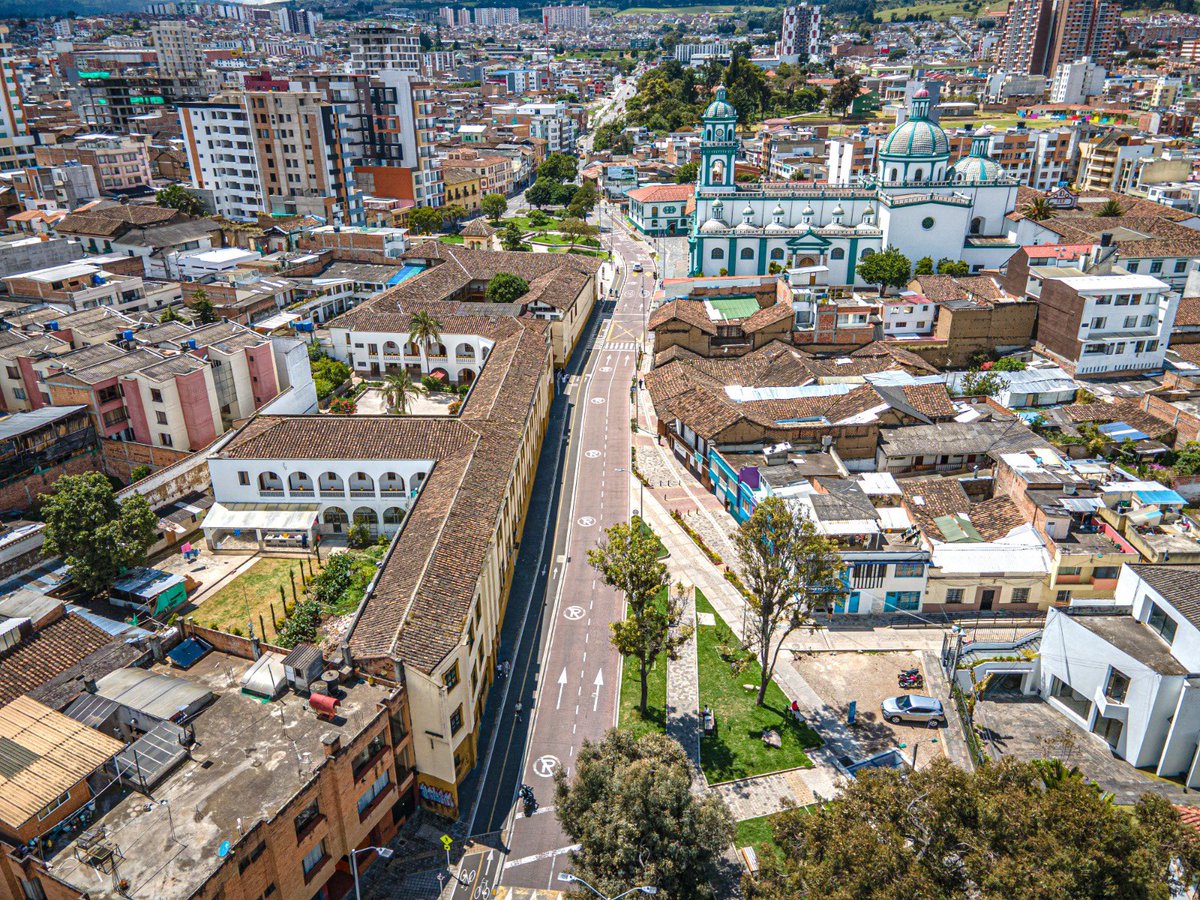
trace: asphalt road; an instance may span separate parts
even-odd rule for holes
[[[537,474],[501,639],[501,657],[512,660],[512,676],[496,683],[489,698],[476,773],[459,790],[468,834],[505,833],[507,850],[467,855],[458,870],[457,900],[485,897],[497,886],[550,888],[565,864],[568,842],[553,813],[553,767],[563,765],[569,774],[583,739],[598,740],[616,721],[621,662],[609,639],[609,625],[624,613],[622,597],[601,583],[585,555],[600,539],[603,528],[629,518],[631,387],[644,326],[645,306],[653,286],[648,245],[631,239],[618,225],[609,236],[627,266],[640,261],[645,273],[622,272],[619,301],[598,304],[589,330],[574,353],[567,392],[556,399]],[[515,796],[520,783],[531,784],[542,807],[529,819],[520,814]]]

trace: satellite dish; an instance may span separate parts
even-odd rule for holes
[[[229,840],[223,840],[218,848],[218,857],[222,859],[228,856],[231,850],[231,844]]]

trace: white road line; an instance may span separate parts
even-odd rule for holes
[[[507,869],[543,860],[548,859],[580,849],[580,845],[575,844],[566,847],[540,853],[514,860],[509,860],[505,862],[504,869]]]

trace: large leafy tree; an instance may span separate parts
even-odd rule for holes
[[[560,152],[550,153],[539,166],[536,174],[538,179],[545,178],[557,183],[573,181],[577,172],[577,159],[573,156]]]
[[[562,220],[558,230],[569,239],[571,247],[574,247],[580,238],[587,237],[596,234],[596,228],[590,225],[581,218],[569,217]]]
[[[144,563],[146,549],[154,542],[158,521],[144,496],[135,494],[119,502],[107,477],[97,471],[80,475],[61,476],[55,483],[55,494],[40,496],[45,533],[43,553],[46,557],[61,556],[70,569],[73,580],[90,595],[95,596],[110,588],[124,570]]]
[[[695,161],[691,161],[683,164],[676,169],[674,175],[676,183],[683,184],[691,184],[697,181],[699,170],[699,163]]]
[[[756,704],[762,706],[780,652],[786,637],[807,622],[815,609],[830,607],[845,596],[844,566],[836,545],[818,532],[810,520],[785,501],[777,497],[768,497],[762,501],[735,534],[734,543],[749,595],[745,641],[762,666]]]
[[[418,235],[427,235],[439,230],[443,224],[443,214],[441,210],[428,207],[415,207],[409,211],[407,218],[409,227]]]
[[[444,222],[448,224],[453,228],[467,215],[467,211],[465,207],[460,204],[452,203],[444,206],[440,208]]]
[[[620,591],[625,597],[627,608],[626,619],[611,624],[613,644],[621,655],[638,659],[640,682],[639,708],[643,716],[647,715],[649,670],[657,657],[664,652],[671,654],[690,637],[690,629],[677,629],[672,634],[671,623],[678,615],[678,602],[669,596],[667,567],[658,557],[661,547],[660,541],[638,516],[633,516],[631,523],[619,523],[605,530],[605,535],[596,548],[588,550],[588,563],[600,573],[604,582]]]
[[[556,185],[551,179],[539,177],[525,192],[525,198],[530,205],[540,209],[545,206],[550,205],[554,202]]]
[[[497,272],[488,282],[485,292],[485,297],[489,302],[498,303],[513,303],[529,292],[529,284],[523,277],[507,272]]]
[[[861,77],[855,73],[841,78],[832,86],[828,94],[830,112],[839,116],[844,116],[847,110],[858,96],[861,88]]]
[[[509,221],[505,227],[500,231],[500,242],[502,247],[505,251],[516,252],[525,250],[524,236],[520,228],[515,221]]]
[[[493,223],[498,222],[507,210],[507,201],[504,195],[499,193],[488,193],[480,200],[480,207],[482,211]]]
[[[1183,823],[1167,799],[1149,793],[1130,809],[1117,806],[1097,788],[1056,760],[1020,762],[1008,757],[969,774],[941,759],[916,772],[878,771],[851,781],[838,798],[805,814],[786,812],[773,824],[780,855],[763,855],[761,877],[746,890],[753,900],[816,897],[831,900],[902,898],[1004,900],[1008,898],[1098,900],[1154,900],[1183,895],[1182,887],[1194,883],[1200,864],[1200,834]]]
[[[888,287],[903,288],[911,279],[911,262],[895,247],[889,247],[884,250],[868,256],[859,263],[858,271],[865,282],[879,285],[881,297],[885,295]]]
[[[574,192],[568,205],[568,214],[576,217],[585,219],[595,207],[599,201],[599,193],[594,182],[586,179]]]
[[[572,872],[609,897],[635,887],[650,886],[658,888],[658,896],[675,900],[713,897],[710,885],[718,856],[733,838],[732,818],[719,796],[706,790],[693,791],[693,770],[681,746],[663,734],[651,733],[635,739],[630,733],[611,730],[601,743],[584,742],[576,758],[574,779],[569,781],[563,768],[556,770],[555,812],[566,834],[580,847],[570,855]]]
[[[195,315],[199,324],[209,324],[217,322],[219,317],[207,293],[203,288],[198,288],[191,296],[191,302],[187,304]]]
[[[158,191],[155,196],[156,202],[158,206],[177,210],[191,216],[203,216],[205,212],[204,204],[198,196],[188,191],[180,185],[174,183]]]

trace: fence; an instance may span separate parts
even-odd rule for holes
[[[988,758],[973,727],[973,719],[966,696],[958,685],[951,680],[951,695],[963,728],[966,742],[973,763],[977,768],[987,762]]]

